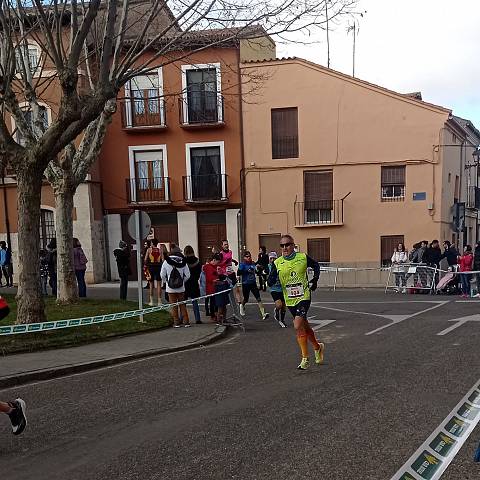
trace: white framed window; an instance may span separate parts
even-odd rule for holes
[[[130,128],[133,127],[152,127],[165,126],[165,107],[163,95],[163,77],[162,68],[158,68],[157,70],[148,74],[136,76],[125,85],[125,126]]]
[[[221,82],[221,68],[220,63],[203,64],[183,65],[181,68],[182,72],[182,119],[184,124],[219,123],[224,121],[223,114],[223,106]]]
[[[406,166],[381,166],[381,201],[402,201],[405,199],[406,185],[405,181],[406,177]]]
[[[226,200],[227,196],[227,190],[225,168],[225,158],[224,141],[212,142],[190,143],[186,144],[186,172],[187,172],[185,193],[188,201]]]
[[[35,44],[29,43],[26,45],[17,45],[15,48],[15,52],[16,70],[19,74],[23,72],[23,59],[26,60],[30,70],[33,73],[35,73],[39,65],[40,61],[40,48]]]
[[[130,198],[132,202],[161,201],[169,201],[170,197],[168,175],[168,170],[167,149],[166,145],[141,145],[141,146],[129,146],[129,166],[130,170],[129,191]]]
[[[52,119],[51,109],[46,103],[39,102],[40,114],[42,121],[42,128],[44,132],[51,123]],[[19,104],[20,108],[24,112],[24,116],[31,129],[33,127],[32,122],[32,112],[30,104],[25,102]],[[15,136],[17,143],[23,146],[25,145],[25,139],[19,130],[17,129]],[[11,119],[12,131],[15,131],[16,127],[16,123],[14,118],[12,115]]]

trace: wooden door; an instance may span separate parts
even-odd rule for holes
[[[161,243],[168,245],[169,250],[171,244],[174,243],[178,246],[178,228],[177,224],[165,224],[167,225],[153,226],[154,232],[154,237]]]
[[[202,263],[205,263],[207,259],[211,254],[211,250],[213,246],[220,248],[221,241],[226,238],[226,224],[199,224],[198,227],[199,255],[199,257]]]

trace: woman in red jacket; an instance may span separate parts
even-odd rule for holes
[[[472,271],[473,263],[474,258],[472,252],[472,248],[470,245],[466,245],[464,249],[464,254],[459,257],[460,273],[462,289],[462,297],[468,297],[470,294],[470,285],[471,275],[468,273],[462,273]]]

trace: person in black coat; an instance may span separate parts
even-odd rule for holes
[[[480,271],[480,242],[477,242],[475,246],[474,255],[473,270],[476,271]],[[480,274],[476,273],[478,274],[475,274],[476,279],[477,291],[477,295],[480,294]]]
[[[426,250],[422,261],[432,268],[439,269],[442,256],[442,252],[438,240],[433,240],[430,245]],[[432,286],[432,282],[437,283],[438,273],[434,274],[431,269],[427,274],[429,282],[429,286]]]
[[[256,264],[256,273],[258,277],[259,283],[259,289],[265,291],[266,291],[268,271],[269,259],[265,246],[260,246],[259,252]]]
[[[449,267],[457,266],[458,262],[458,256],[459,256],[458,252],[455,247],[448,241],[444,241],[443,245],[444,247],[444,253],[442,254],[442,258],[446,258]]]
[[[192,298],[192,305],[196,323],[201,325],[200,312],[197,298],[200,297],[200,292],[199,281],[202,269],[199,259],[195,255],[194,249],[189,244],[184,249],[184,254],[187,265],[190,271],[190,277],[185,284],[185,299]]]
[[[130,262],[130,251],[126,242],[120,240],[119,244],[119,248],[115,249],[113,253],[116,259],[119,277],[120,279],[120,299],[125,300],[127,299],[128,283],[128,277],[131,273]]]

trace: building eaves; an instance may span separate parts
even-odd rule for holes
[[[323,66],[302,58],[294,56],[295,57],[285,57],[272,59],[256,60],[251,60],[242,62],[242,66],[247,67],[257,65],[271,65],[291,63],[303,64],[305,66],[321,71],[325,73],[365,87],[371,89],[378,91],[387,95],[395,97],[399,99],[428,109],[450,114],[452,113],[451,109],[438,105],[423,101],[408,94],[403,94],[386,88],[329,68]]]
[[[454,115],[452,115],[453,120],[462,127],[465,131],[471,135],[476,137],[477,141],[480,141],[480,132],[474,125],[470,120]]]

